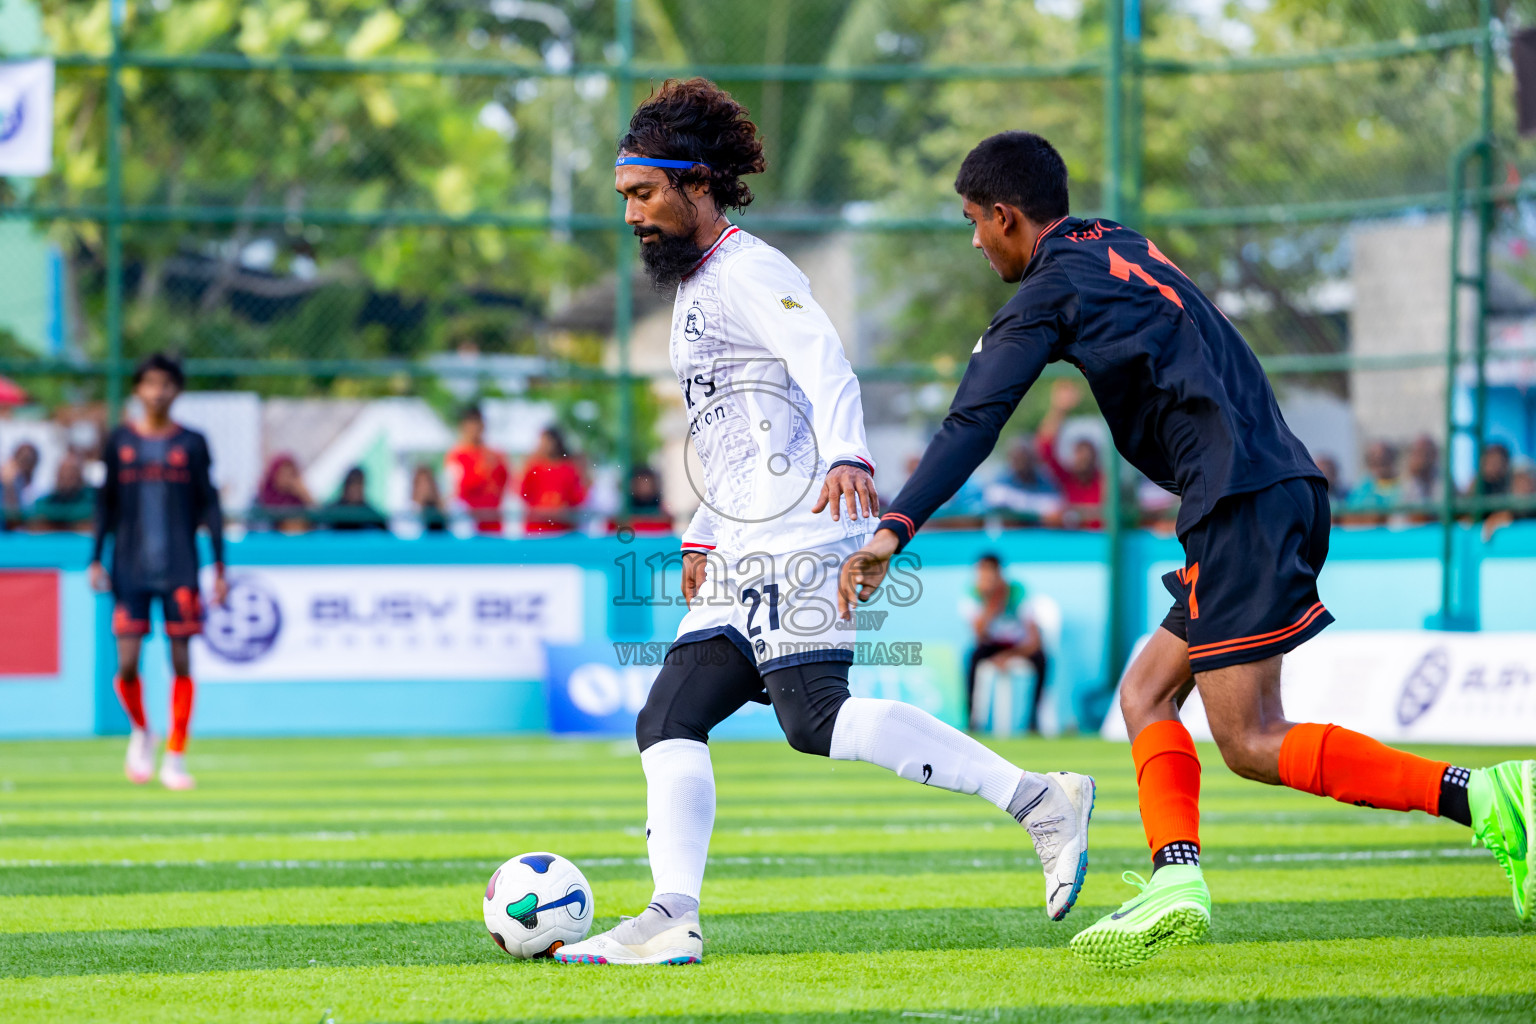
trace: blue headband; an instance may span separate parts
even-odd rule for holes
[[[674,160],[633,156],[617,158],[615,167],[630,165],[646,166],[671,169],[687,169],[697,166],[703,166],[707,169],[712,170],[710,166],[701,161]]]

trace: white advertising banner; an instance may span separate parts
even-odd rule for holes
[[[54,66],[50,59],[0,62],[0,176],[41,176],[49,173],[52,167]]]
[[[1463,744],[1536,745],[1536,633],[1460,633],[1419,630],[1394,631],[1327,631],[1285,656],[1282,672],[1282,701],[1288,720],[1338,724],[1388,742],[1439,742]],[[1187,701],[1180,716],[1196,740],[1212,739],[1198,690]],[[1119,711],[1118,692],[1100,733],[1106,739],[1127,740],[1127,730]]]
[[[197,640],[196,669],[199,682],[542,680],[546,671],[544,644],[578,644],[583,636],[583,572],[576,566],[393,566],[235,567],[230,570],[231,592],[227,607],[208,607],[205,634]]]

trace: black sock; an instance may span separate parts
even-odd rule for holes
[[[1468,792],[1467,788],[1471,772],[1463,767],[1449,766],[1442,776],[1438,806],[1438,815],[1466,826],[1471,826]]]
[[[1180,841],[1168,844],[1156,851],[1152,857],[1154,873],[1159,868],[1170,865],[1199,865],[1199,848],[1194,842]]]

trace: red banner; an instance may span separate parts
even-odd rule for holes
[[[29,675],[57,675],[60,670],[59,572],[52,570],[0,570],[0,676]]]

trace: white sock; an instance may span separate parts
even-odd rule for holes
[[[909,780],[962,793],[977,794],[1007,812],[1024,776],[1030,776],[980,743],[915,706],[892,700],[850,697],[840,708],[833,730],[830,758],[863,761],[884,767]],[[1045,786],[1044,778],[1028,780]]]
[[[647,781],[647,844],[656,895],[679,894],[699,900],[715,813],[715,788],[707,744],[692,740],[674,739],[657,742],[640,754]]]

